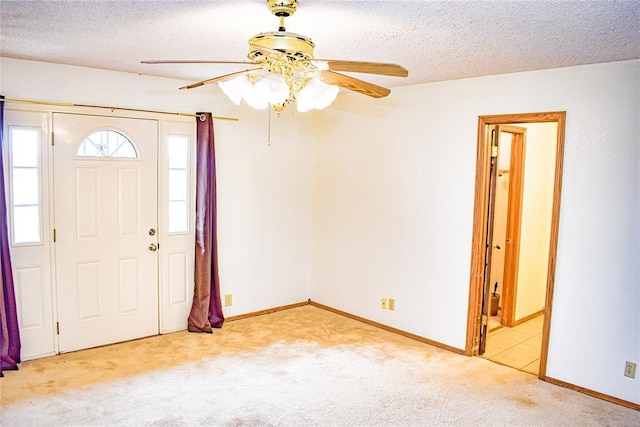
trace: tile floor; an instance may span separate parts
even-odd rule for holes
[[[539,361],[541,350],[541,344],[543,323],[544,315],[540,316],[514,327],[502,327],[491,330],[487,338],[487,343],[485,353],[480,357],[536,375],[539,373]]]

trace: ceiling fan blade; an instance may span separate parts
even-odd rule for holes
[[[390,89],[386,88],[355,78],[330,71],[321,71],[321,75],[320,77],[325,83],[332,84],[369,96],[375,98],[381,98],[386,96],[390,93]]]
[[[204,86],[202,85],[213,83],[246,73],[257,70],[263,70],[260,68],[251,68],[253,69],[248,69],[241,71],[228,74],[220,76],[206,80],[198,82],[185,86],[178,88],[181,89],[191,89],[197,87]]]
[[[140,62],[143,64],[253,64],[252,62],[244,61],[222,61],[200,60],[146,60]]]
[[[369,62],[338,60],[328,60],[316,59],[315,62],[322,62],[326,63],[328,70],[332,71],[353,72],[391,76],[400,77],[408,77],[408,70],[401,66],[396,64],[387,63]],[[327,69],[321,66],[320,69]]]

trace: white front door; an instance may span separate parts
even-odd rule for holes
[[[55,220],[56,240],[55,246],[59,329],[59,350],[64,352],[106,344],[158,334],[158,253],[155,249],[158,243],[157,222],[157,160],[158,122],[152,120],[56,113],[53,117],[54,139]]]

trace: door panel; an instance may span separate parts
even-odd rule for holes
[[[513,308],[517,282],[519,235],[521,218],[524,148],[526,128],[510,125],[499,125],[500,134],[498,152],[498,174],[495,198],[495,210],[493,232],[493,250],[491,254],[492,263],[490,284],[492,288],[497,283],[497,294],[502,296],[500,301],[502,309],[500,322],[507,326],[513,326]]]
[[[161,256],[161,305],[162,309],[161,326],[162,333],[186,329],[188,316],[192,305],[194,287],[195,191],[195,126],[193,122],[162,121],[161,174],[162,186],[161,197],[162,202],[160,235],[162,247]]]
[[[493,247],[492,258],[491,278],[490,280],[492,295],[495,288],[497,295],[502,295],[505,264],[505,256],[508,201],[508,193],[510,177],[509,171],[499,169],[496,186],[495,212],[494,221]],[[502,137],[502,144],[506,140]],[[496,289],[495,284],[498,284]]]
[[[150,244],[157,244],[157,236],[149,235],[148,230],[157,228],[157,146],[158,124],[152,120],[66,114],[54,114],[53,122],[55,139],[54,154],[56,253],[59,321],[60,325],[60,351],[64,352],[158,334],[158,253],[149,249]],[[121,142],[114,143],[110,138],[112,134],[98,133],[104,129],[112,130],[130,141],[135,148],[133,156],[119,154]]]
[[[501,323],[506,326],[512,326],[513,306],[513,300],[517,287],[517,268],[522,197],[521,192],[523,173],[524,136],[526,129],[511,125],[490,125],[491,139],[492,155],[490,162],[489,184],[485,262],[485,272],[483,282],[483,300],[481,312],[483,317],[483,323],[481,327],[479,345],[479,355],[483,354],[485,349],[488,329],[486,320],[489,315],[489,306],[490,296],[496,282],[496,278],[501,276],[503,280],[502,287],[503,296],[502,301]],[[505,151],[509,157],[508,161],[510,174],[506,212],[506,230],[500,230],[498,219],[502,213],[496,211],[499,206],[497,199],[497,190],[498,170],[503,168],[507,159],[500,159],[498,155],[502,146],[510,145],[509,150]],[[498,275],[493,269],[496,265],[494,258],[499,258],[497,265],[503,270]],[[500,244],[501,231],[504,231],[504,244]]]
[[[3,154],[9,227],[9,243],[11,247],[11,253],[16,301],[22,346],[21,355],[22,361],[55,354],[55,338],[54,327],[50,245],[52,240],[50,222],[49,197],[49,126],[47,113],[6,109],[5,114],[5,141]]]

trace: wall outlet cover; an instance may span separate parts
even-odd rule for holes
[[[625,367],[624,376],[627,377],[631,378],[635,378],[637,364],[633,362],[627,361],[626,360]]]
[[[381,301],[381,308],[386,310],[387,308],[387,300],[386,298],[382,298]]]

